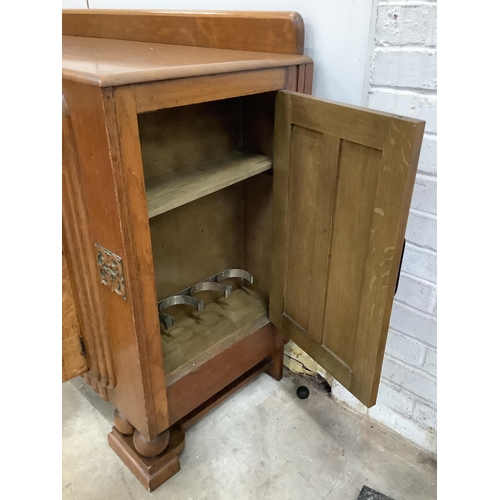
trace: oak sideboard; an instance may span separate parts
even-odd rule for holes
[[[408,214],[424,127],[421,121],[312,97],[313,61],[304,54],[304,22],[295,12],[202,12],[67,10],[63,14],[63,381],[79,375],[115,407],[114,426],[108,436],[110,446],[148,490],[155,489],[179,470],[186,428],[263,371],[278,380],[283,376],[283,344],[291,339],[366,406],[375,405],[394,293],[396,289]]]

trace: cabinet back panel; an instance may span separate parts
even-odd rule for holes
[[[274,144],[274,128],[275,106],[276,92],[269,92],[245,97],[243,103],[243,147],[256,153],[264,154],[273,158]]]
[[[243,267],[243,248],[244,242],[243,219],[243,185],[240,183],[217,192],[150,219],[150,225],[158,301],[229,267]]]
[[[244,183],[244,268],[252,274],[254,278],[253,285],[244,284],[249,288],[267,299],[269,299],[271,262],[272,216],[272,189],[273,177],[267,173],[263,173],[248,179]]]
[[[242,147],[242,100],[237,98],[199,104],[166,109],[147,113],[139,114],[138,119],[144,175],[146,180],[223,154]]]

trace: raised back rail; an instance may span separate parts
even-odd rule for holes
[[[62,26],[64,35],[125,40],[225,49],[302,55],[304,47],[304,24],[301,16],[295,12],[217,12],[106,10],[63,10]]]

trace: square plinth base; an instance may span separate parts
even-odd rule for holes
[[[184,431],[180,428],[171,430],[169,444],[166,450],[158,456],[150,458],[140,455],[134,448],[132,436],[126,436],[113,427],[111,432],[108,436],[108,443],[113,450],[137,478],[148,491],[153,491],[180,470],[180,465],[178,454],[183,450],[185,441]]]

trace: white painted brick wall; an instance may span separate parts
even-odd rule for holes
[[[336,383],[332,386],[332,395],[359,412],[380,422],[405,436],[421,447],[432,453],[436,454],[437,411],[437,381],[436,377],[437,357],[437,270],[437,160],[437,68],[437,3],[429,0],[379,0],[374,21],[374,45],[371,58],[370,87],[368,93],[368,107],[425,120],[426,126],[406,234],[407,242],[400,281],[393,308],[377,404],[368,410]]]
[[[396,80],[401,87],[409,87],[419,89],[436,89],[437,85],[437,55],[435,50],[429,49],[395,48],[376,48],[373,56],[372,65],[371,83],[375,85],[391,86]]]

